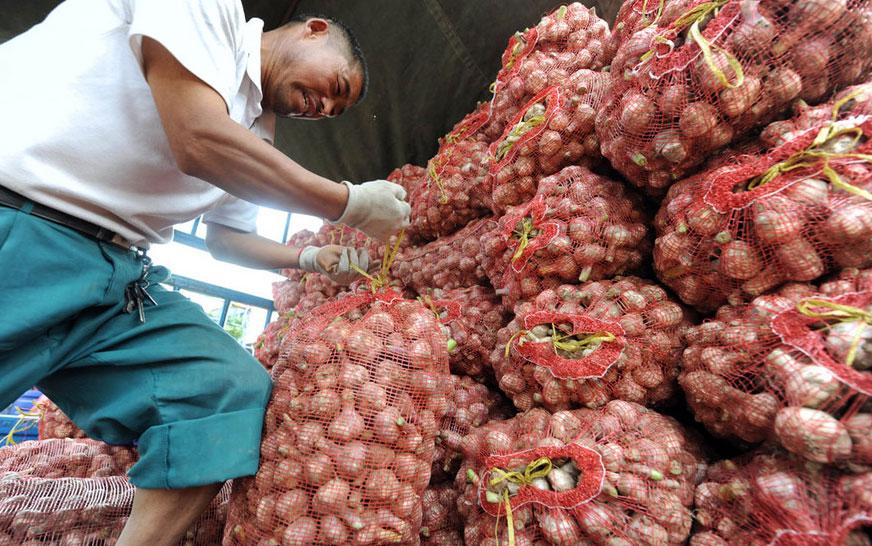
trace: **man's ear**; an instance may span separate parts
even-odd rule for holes
[[[317,18],[311,18],[306,23],[306,31],[307,36],[315,36],[326,35],[329,31],[329,23],[325,19]]]

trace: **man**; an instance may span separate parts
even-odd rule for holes
[[[302,267],[347,282],[353,266],[367,267],[365,252],[339,247],[291,249],[255,235],[256,204],[311,214],[345,223],[383,240],[408,224],[409,207],[401,187],[381,180],[355,185],[330,181],[306,170],[263,141],[273,138],[275,116],[314,119],[339,115],[363,97],[367,79],[365,63],[353,38],[340,24],[321,18],[305,18],[264,34],[260,20],[245,21],[240,0],[68,0],[32,29],[0,46],[0,365],[0,408],[35,383],[90,436],[114,444],[137,443],[141,459],[129,474],[136,491],[132,513],[118,546],[172,544],[203,510],[224,481],[256,472],[263,415],[271,387],[264,370],[192,302],[159,286],[166,270],[151,266],[142,249],[170,240],[173,226],[206,213],[208,247],[216,258],[258,268]]]

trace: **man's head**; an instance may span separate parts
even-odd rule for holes
[[[313,119],[337,116],[364,97],[368,82],[366,62],[356,40],[347,27],[336,21],[323,17],[305,15],[296,17],[286,24],[272,31],[264,33],[262,44],[262,81],[264,93],[264,106],[280,116]]]

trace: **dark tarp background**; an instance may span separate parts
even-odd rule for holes
[[[247,17],[261,17],[270,30],[295,13],[321,14],[342,20],[357,36],[368,60],[371,81],[368,95],[364,101],[336,119],[313,122],[279,120],[277,146],[292,158],[311,170],[333,179],[346,179],[357,182],[386,176],[393,168],[409,162],[423,165],[435,152],[438,138],[475,107],[476,101],[489,99],[488,87],[498,70],[502,52],[510,36],[516,31],[535,24],[541,16],[561,4],[554,0],[243,0]],[[59,2],[55,0],[0,0],[0,43],[38,23]],[[584,0],[611,23],[619,6],[619,0]]]

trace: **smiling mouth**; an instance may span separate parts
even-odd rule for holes
[[[314,118],[318,115],[317,109],[317,105],[308,92],[303,92],[304,102],[304,110],[302,114],[303,117]]]

